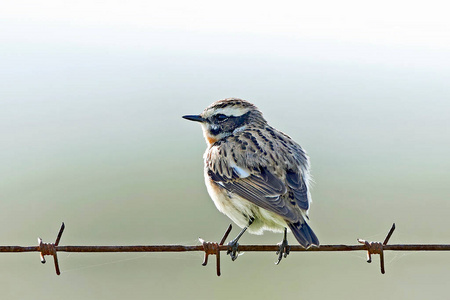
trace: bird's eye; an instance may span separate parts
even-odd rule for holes
[[[220,122],[224,121],[228,119],[228,116],[227,116],[223,114],[218,114],[217,116],[216,114],[216,119]]]

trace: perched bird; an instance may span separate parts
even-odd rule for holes
[[[230,242],[228,253],[234,261],[237,257],[238,245],[237,241],[246,230],[254,234],[262,234],[265,229],[275,232],[284,232],[284,237],[278,252],[278,263],[290,252],[286,237],[287,227],[291,230],[298,242],[305,248],[320,244],[318,239],[307,222],[311,198],[309,184],[311,180],[309,159],[303,148],[284,133],[270,126],[256,106],[242,99],[230,98],[217,101],[210,105],[199,115],[186,115],[182,118],[201,123],[207,147],[204,157],[204,173],[206,186],[209,194],[218,209],[243,229],[236,239]]]

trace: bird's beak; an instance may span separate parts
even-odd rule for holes
[[[186,115],[184,116],[183,117],[183,118],[189,120],[199,122],[205,122],[206,120],[202,117],[199,115]]]

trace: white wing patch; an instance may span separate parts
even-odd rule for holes
[[[249,176],[250,176],[250,171],[246,169],[240,167],[234,164],[231,165],[231,166],[236,173],[237,173],[240,178],[245,178]]]

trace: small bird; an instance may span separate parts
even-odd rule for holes
[[[228,244],[228,253],[234,261],[237,257],[238,240],[246,230],[253,234],[262,234],[265,229],[275,232],[284,232],[284,238],[280,245],[277,264],[290,253],[286,236],[288,227],[299,243],[306,248],[312,245],[319,246],[319,240],[307,222],[311,198],[309,187],[311,179],[309,158],[303,148],[287,135],[269,125],[258,108],[249,102],[238,98],[229,98],[214,102],[199,115],[186,115],[182,118],[201,123],[207,146],[204,156],[204,171],[205,183],[209,194],[218,210],[226,215],[234,222],[243,229],[237,237]]]

